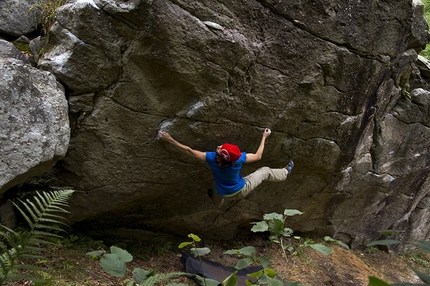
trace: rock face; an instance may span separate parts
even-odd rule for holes
[[[36,6],[39,0],[2,0],[0,4],[0,33],[16,37],[30,33],[36,30],[36,26],[40,23],[40,10]]]
[[[50,170],[54,164],[66,154],[69,142],[70,131],[68,117],[68,107],[63,88],[49,72],[39,70],[31,66],[26,58],[10,43],[0,40],[0,150],[1,157],[0,166],[0,194],[14,186],[24,183],[27,179],[44,174]]]
[[[424,238],[429,233],[430,147],[429,111],[430,97],[426,82],[415,65],[417,54],[429,40],[422,4],[418,1],[345,1],[329,0],[307,1],[210,1],[164,0],[144,1],[87,0],[70,1],[59,10],[52,30],[50,48],[39,61],[39,67],[53,73],[68,89],[72,134],[69,152],[55,171],[58,186],[71,186],[78,191],[71,202],[71,221],[83,227],[130,228],[162,231],[183,235],[191,232],[210,238],[229,239],[249,229],[251,220],[261,220],[263,214],[297,208],[306,213],[286,223],[295,231],[329,235],[342,240],[354,247],[378,238],[379,230],[394,229],[402,231],[405,239]],[[245,199],[215,210],[206,194],[207,188],[214,187],[209,167],[179,153],[155,139],[158,128],[166,129],[180,142],[202,151],[213,150],[226,141],[240,146],[243,151],[256,152],[263,127],[270,127],[273,132],[267,141],[264,156],[260,162],[246,165],[243,171],[245,175],[264,165],[278,167],[285,165],[289,157],[297,163],[290,178],[282,183],[264,183]]]

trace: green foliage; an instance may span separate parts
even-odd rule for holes
[[[236,271],[231,274],[227,279],[223,281],[223,286],[228,285],[236,285],[237,281],[236,275],[237,271],[245,268],[250,266],[254,264],[258,264],[262,266],[262,269],[253,273],[247,274],[251,279],[246,280],[246,285],[284,285],[285,282],[287,286],[288,285],[299,285],[297,284],[290,284],[293,282],[286,282],[278,279],[276,271],[269,267],[270,261],[263,257],[257,257],[255,248],[251,246],[247,246],[238,250],[234,249],[226,251],[224,254],[235,255],[241,258],[238,262],[235,267]]]
[[[335,243],[344,248],[348,250],[349,250],[349,246],[342,242],[343,241],[337,240],[336,240],[332,238],[329,236],[325,236],[324,239],[327,242]]]
[[[415,273],[425,284],[419,283],[420,284],[408,283],[399,283],[393,284],[390,286],[400,286],[423,285],[430,285],[430,276],[426,274],[411,266],[410,267]],[[391,245],[402,244],[401,240],[389,239],[374,241],[366,245],[367,247],[382,246],[387,246]],[[419,250],[424,253],[430,253],[430,242],[425,240],[420,240],[417,245]],[[389,286],[391,285],[375,277],[369,277],[369,286]],[[391,231],[385,231],[384,234],[388,234],[399,233],[395,231],[389,232]]]
[[[303,248],[310,247],[315,250],[325,255],[330,255],[332,251],[330,247],[326,245],[313,243],[312,239],[307,239],[302,242],[302,238],[299,236],[293,236],[293,230],[285,226],[286,219],[289,217],[304,214],[298,210],[285,209],[283,214],[275,213],[265,214],[263,217],[263,221],[253,223],[254,225],[251,229],[251,231],[256,232],[264,232],[269,231],[270,235],[269,238],[270,242],[279,243],[285,259],[288,263],[288,260],[286,250],[295,255],[301,256]],[[289,238],[293,238],[299,241],[299,245],[295,247],[291,244],[285,244],[285,239]],[[346,245],[340,243],[340,242],[330,238],[331,237],[327,237],[326,241],[335,242],[345,247]]]
[[[222,286],[232,286],[237,285],[238,279],[237,274],[239,270],[246,268],[254,264],[258,264],[262,266],[262,270],[249,274],[250,279],[246,280],[246,285],[274,285],[272,286],[281,285],[279,286],[285,285],[283,281],[278,279],[276,271],[269,267],[269,260],[263,257],[257,257],[255,247],[251,246],[247,246],[240,249],[232,249],[223,253],[225,254],[238,256],[240,259],[235,266],[235,270],[221,282]],[[201,257],[211,251],[207,248],[197,248],[196,243],[202,241],[197,235],[189,234],[188,237],[192,239],[192,241],[182,242],[179,246],[179,248],[183,248],[187,246],[194,246],[191,248],[195,256],[199,258],[201,268],[203,269]],[[220,285],[218,281],[217,281],[196,275],[194,277],[202,282],[205,286],[215,286]],[[286,282],[286,285],[301,285],[294,283]],[[271,217],[270,213],[267,217]]]
[[[37,2],[31,6],[27,13],[30,16],[34,18],[35,23],[40,22],[45,36],[48,36],[49,30],[53,23],[55,18],[56,10],[60,7],[65,4],[66,0],[42,0]]]
[[[402,87],[401,89],[401,93],[407,101],[411,101],[412,99],[410,94],[407,90],[406,88]]]
[[[365,245],[368,247],[378,246],[386,246],[390,245],[401,244],[401,241],[390,239],[385,239],[383,240],[374,241]]]
[[[197,235],[191,233],[187,236],[192,239],[191,241],[183,242],[177,247],[181,249],[187,246],[194,246],[190,249],[190,253],[199,258],[199,262],[202,269],[202,262],[201,257],[209,253],[210,253],[210,249],[205,247],[206,248],[197,248],[197,243],[202,241],[201,240]],[[214,286],[219,284],[218,281],[213,280],[205,277],[201,277],[198,275],[196,275],[196,278],[203,282],[205,286]]]
[[[100,258],[99,264],[105,272],[113,276],[118,277],[124,277],[128,271],[126,263],[133,261],[133,257],[128,251],[116,246],[110,246],[110,253],[106,253],[105,251],[101,250],[89,252],[88,251],[87,255],[93,258]],[[127,286],[142,286],[144,285],[151,286],[156,284],[176,277],[182,275],[186,275],[186,273],[180,272],[173,272],[165,274],[156,274],[151,270],[144,270],[140,268],[134,268],[132,272],[134,280],[126,279]],[[177,285],[175,284],[167,284],[170,285]]]
[[[28,274],[21,274],[19,270],[43,270],[45,269],[25,262],[29,260],[36,260],[44,258],[41,253],[45,250],[44,246],[50,244],[55,244],[55,240],[62,238],[58,233],[65,231],[57,225],[68,226],[64,218],[60,214],[69,212],[64,208],[68,206],[67,202],[74,190],[63,190],[60,191],[37,193],[33,200],[19,201],[23,208],[14,203],[15,206],[30,226],[30,230],[20,231],[13,230],[5,226],[1,225],[0,236],[0,246],[2,250],[0,257],[0,286],[7,282],[23,279],[31,281],[41,281],[43,280]]]
[[[193,246],[190,250],[191,254],[192,254],[196,257],[200,257],[210,253],[210,249],[205,247],[206,248],[198,248],[196,247],[196,243],[201,241],[201,240],[198,236],[191,233],[191,234],[188,235],[189,238],[192,238],[192,241],[184,242],[183,242],[177,247],[181,249],[187,246],[191,245]]]
[[[378,278],[374,277],[370,276],[372,277],[369,277],[369,286],[389,286],[391,285],[382,280]]]
[[[428,24],[429,22],[430,24],[430,0],[420,0],[423,2],[424,6],[424,16],[426,19]],[[430,59],[430,47],[428,44],[424,50],[420,52],[420,55],[424,56],[425,58]]]

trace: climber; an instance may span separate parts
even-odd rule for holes
[[[244,198],[254,189],[265,180],[273,182],[284,181],[291,172],[294,165],[292,160],[289,161],[286,167],[282,168],[274,169],[267,167],[263,167],[243,178],[240,172],[243,164],[255,162],[262,158],[266,138],[271,134],[271,130],[265,127],[259,147],[255,153],[249,153],[241,152],[237,145],[226,143],[221,145],[216,148],[216,152],[203,152],[195,150],[173,139],[169,133],[160,130],[158,133],[159,138],[171,144],[181,152],[189,156],[208,163],[213,173],[216,185],[216,193],[209,189],[208,194],[215,206],[219,208],[223,204],[224,200],[238,200]]]

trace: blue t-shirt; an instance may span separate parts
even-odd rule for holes
[[[221,196],[227,196],[235,193],[242,189],[245,185],[245,181],[240,172],[242,165],[246,160],[246,152],[242,152],[242,154],[238,160],[231,165],[227,165],[222,167],[219,167],[216,161],[216,152],[206,152],[206,161],[209,165],[213,173],[216,185],[217,193]]]

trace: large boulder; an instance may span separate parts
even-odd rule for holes
[[[0,34],[9,35],[7,36],[17,37],[28,34],[36,30],[38,25],[40,24],[40,11],[44,8],[41,5],[42,1],[34,0],[2,0],[0,3]]]
[[[59,84],[54,76],[48,72],[37,69],[31,66],[27,59],[10,43],[0,40],[0,159],[0,194],[14,186],[24,183],[27,179],[44,174],[50,170],[55,163],[65,155],[68,147],[70,132],[68,116],[68,107],[63,86]]]
[[[264,213],[281,212],[286,208],[302,210],[305,214],[286,222],[293,230],[335,236],[355,247],[379,237],[379,230],[394,228],[404,232],[408,238],[423,238],[429,231],[428,201],[430,168],[428,111],[429,93],[417,85],[412,93],[410,83],[418,53],[429,39],[421,1],[268,1],[186,1],[95,0],[91,1],[71,1],[58,10],[48,50],[39,61],[39,66],[54,73],[68,89],[73,132],[67,156],[56,167],[57,186],[71,186],[77,190],[71,202],[71,221],[78,226],[96,228],[144,228],[184,235],[190,232],[221,239],[229,239],[250,228],[249,221],[261,219]],[[208,166],[185,156],[157,140],[156,133],[161,128],[170,131],[173,137],[197,150],[210,151],[226,141],[239,145],[243,151],[256,152],[264,126],[274,131],[267,141],[263,161],[244,166],[243,174],[247,174],[264,165],[281,168],[292,157],[296,165],[290,178],[282,183],[264,183],[244,200],[232,202],[219,209],[214,208],[205,191],[214,184]]]

